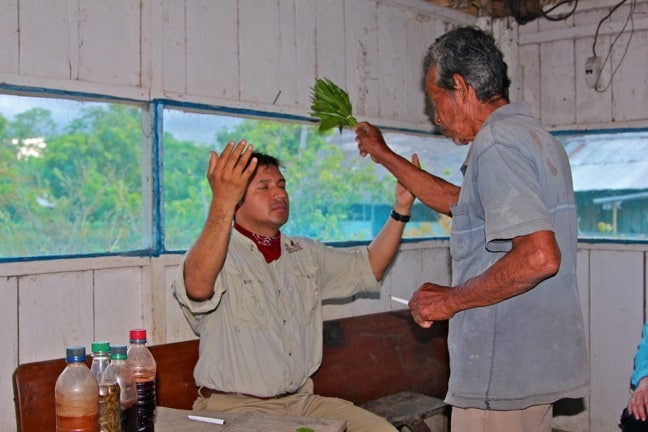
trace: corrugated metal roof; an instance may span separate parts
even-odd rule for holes
[[[632,133],[595,134],[559,137],[568,152],[571,164],[575,191],[630,190],[648,190],[648,132],[634,132]]]
[[[625,133],[562,135],[558,137],[564,145],[569,156],[572,169],[574,188],[576,192],[614,190],[648,190],[648,132],[628,132]],[[413,153],[418,153],[423,169],[460,186],[463,180],[460,170],[469,146],[453,144],[449,139],[439,136],[419,136],[400,134],[384,133],[387,143],[400,154],[408,158]],[[332,140],[342,147],[346,153],[357,157],[358,150],[353,133],[345,131],[341,136],[333,136]]]

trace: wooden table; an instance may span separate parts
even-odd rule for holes
[[[163,407],[157,407],[155,428],[156,432],[175,432],[179,431],[188,432],[295,432],[300,428],[308,428],[315,432],[345,432],[347,423],[343,420],[286,416],[261,413],[231,413],[201,412]],[[226,420],[224,425],[211,424],[187,419],[189,414]]]

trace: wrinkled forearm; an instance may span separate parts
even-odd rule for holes
[[[388,170],[415,196],[428,207],[442,214],[451,215],[450,207],[458,201],[460,187],[457,186],[429,173],[414,165],[404,158],[394,153],[384,154],[383,158],[377,158],[378,163],[382,165]]]
[[[455,287],[449,300],[451,310],[458,311],[495,304],[532,289],[545,279],[552,276],[558,271],[560,264],[560,253],[552,231],[541,231],[513,239],[513,248],[492,266],[480,275],[468,280],[462,285]]]

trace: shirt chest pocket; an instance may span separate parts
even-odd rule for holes
[[[298,319],[304,324],[308,324],[312,321],[314,314],[316,308],[320,302],[319,292],[316,281],[316,272],[314,268],[304,267],[306,268],[296,268],[289,270],[288,275],[291,280],[288,281],[294,302],[294,311]]]
[[[450,250],[453,261],[459,261],[469,256],[473,250],[475,242],[474,235],[483,232],[483,223],[480,224],[482,229],[474,225],[467,205],[458,204],[451,207],[452,217],[452,225],[450,239]]]
[[[231,270],[227,272],[227,291],[226,295],[229,297],[229,305],[235,325],[251,329],[258,329],[266,326],[269,318],[268,313],[268,307],[264,287],[262,281],[255,275],[237,273]]]

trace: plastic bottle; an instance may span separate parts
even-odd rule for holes
[[[85,363],[86,357],[85,347],[80,346],[66,347],[66,359],[67,365],[57,379],[55,387],[56,432],[97,432],[99,428],[98,418],[99,414],[99,406],[98,399],[99,393],[97,381]]]
[[[121,432],[137,432],[137,415],[136,411],[137,393],[132,368],[127,360],[127,345],[110,345],[111,367],[115,374],[120,387],[120,410]]]
[[[134,329],[130,331],[130,345],[127,352],[128,360],[132,368],[138,396],[137,405],[137,410],[138,432],[154,432],[154,427],[156,404],[156,362],[152,354],[146,345],[147,341],[145,329]]]
[[[110,346],[109,342],[103,341],[97,341],[92,343],[93,358],[90,370],[95,377],[98,383],[99,405],[99,428],[100,432],[121,432],[120,419],[120,389],[114,372],[110,364]]]

